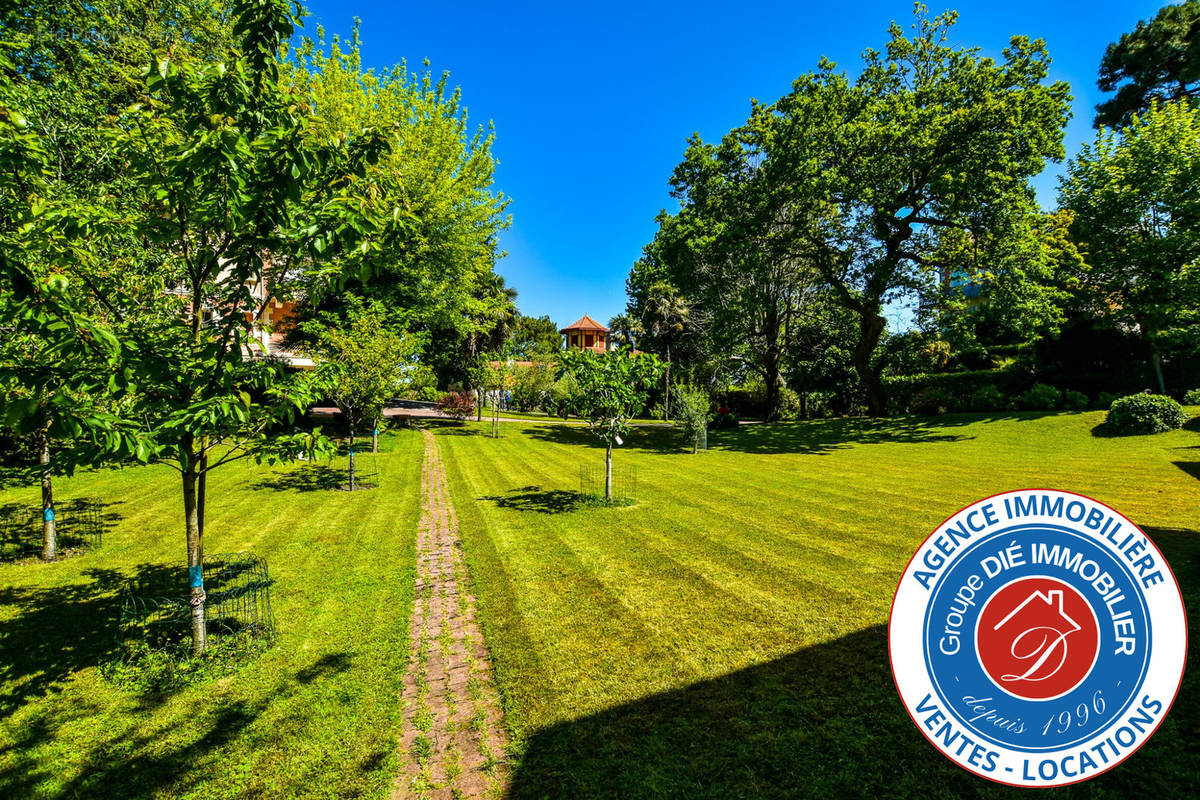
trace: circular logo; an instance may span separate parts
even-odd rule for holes
[[[1154,543],[1127,518],[1093,499],[1066,492],[1033,488],[992,496],[964,508],[933,531],[909,562],[895,594],[889,626],[889,646],[894,678],[903,703],[919,729],[939,751],[969,771],[994,781],[1017,786],[1056,786],[1086,780],[1116,766],[1135,751],[1161,723],[1180,685],[1186,651],[1186,626],[1182,599],[1174,576]]]

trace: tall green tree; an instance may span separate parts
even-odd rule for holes
[[[471,125],[459,89],[451,87],[447,73],[438,76],[402,63],[382,71],[364,69],[357,29],[349,39],[325,42],[321,33],[298,44],[284,69],[286,80],[302,87],[316,113],[307,134],[319,140],[366,128],[382,132],[389,148],[367,171],[373,187],[395,207],[406,233],[382,243],[382,251],[365,266],[352,258],[348,271],[344,259],[323,258],[306,267],[298,318],[339,312],[345,292],[383,303],[400,326],[413,333],[426,335],[425,363],[436,371],[441,385],[466,381],[468,366],[478,353],[500,349],[516,314],[511,295],[493,269],[501,255],[498,234],[508,226],[507,198],[495,188],[492,125]]]
[[[1129,124],[1134,114],[1147,111],[1154,104],[1178,100],[1195,101],[1200,95],[1200,0],[1186,0],[1181,3],[1166,4],[1150,21],[1139,21],[1134,30],[1122,35],[1118,41],[1108,45],[1100,65],[1098,84],[1101,91],[1117,93],[1096,107],[1095,126],[1117,127]]]
[[[957,16],[952,11],[931,19],[919,4],[911,37],[893,22],[885,51],[866,50],[863,71],[853,83],[824,59],[817,72],[800,77],[789,94],[761,113],[771,116],[770,157],[763,163],[771,184],[789,188],[791,225],[802,230],[808,243],[805,255],[842,305],[859,316],[859,334],[851,360],[866,390],[871,414],[886,414],[887,396],[873,356],[886,326],[884,304],[907,293],[934,295],[940,273],[957,270],[968,276],[973,265],[940,261],[938,244],[943,236],[956,231],[996,241],[998,248],[1032,236],[1038,213],[1028,181],[1050,160],[1063,157],[1062,134],[1069,112],[1069,87],[1063,82],[1047,83],[1050,60],[1043,42],[1014,36],[999,63],[979,55],[977,49],[952,47],[948,42]]]
[[[664,413],[666,420],[670,421],[670,376],[672,344],[685,332],[690,315],[690,305],[678,288],[665,281],[659,281],[650,286],[645,303],[642,308],[641,329],[647,332],[663,349],[664,379]]]
[[[567,349],[558,358],[560,377],[569,377],[573,383],[570,409],[587,423],[591,432],[605,444],[605,501],[612,502],[612,456],[614,446],[621,444],[629,432],[628,421],[645,407],[649,388],[656,383],[662,372],[662,364],[653,354],[632,352],[624,349],[600,353],[590,350]]]
[[[324,138],[310,135],[317,122],[305,93],[279,80],[280,49],[294,31],[299,7],[286,0],[238,0],[234,10],[237,44],[219,63],[159,54],[146,74],[145,101],[123,118],[113,140],[153,203],[135,220],[137,232],[166,250],[176,271],[174,314],[140,315],[129,322],[127,356],[139,383],[138,414],[149,422],[159,450],[181,474],[192,618],[193,653],[202,654],[206,645],[203,539],[207,474],[232,460],[293,452],[319,444],[311,435],[279,435],[280,428],[315,399],[313,382],[261,354],[253,331],[270,294],[286,296],[288,278],[307,262],[354,253],[343,262],[365,264],[384,247],[402,217],[374,188],[366,171],[388,149],[383,137],[367,129]]]
[[[29,89],[21,84],[19,62],[10,58],[9,50],[0,48],[0,223],[0,424],[22,435],[32,436],[40,464],[43,530],[42,558],[52,559],[58,551],[52,474],[72,471],[77,465],[96,463],[107,454],[148,459],[149,450],[130,425],[121,426],[105,405],[127,378],[117,364],[118,343],[103,319],[94,316],[99,304],[81,302],[80,284],[63,273],[66,266],[85,273],[94,266],[95,246],[106,239],[109,216],[92,204],[79,202],[56,181],[55,162],[49,148],[24,111]]]
[[[1073,230],[1090,268],[1084,277],[1093,315],[1139,331],[1150,359],[1159,391],[1166,393],[1162,352],[1173,344],[1188,342],[1195,346],[1195,331],[1200,322],[1200,109],[1186,102],[1172,102],[1132,117],[1130,125],[1116,130],[1103,129],[1070,163],[1060,186],[1060,205],[1074,214]]]
[[[562,337],[556,325],[549,316],[533,317],[526,316],[518,312],[514,315],[511,327],[509,340],[506,345],[505,350],[511,357],[522,360],[530,360],[551,355],[560,350]]]

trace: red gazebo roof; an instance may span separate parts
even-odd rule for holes
[[[559,332],[564,334],[571,331],[593,331],[606,332],[610,329],[597,322],[586,314],[571,325],[563,328]]]

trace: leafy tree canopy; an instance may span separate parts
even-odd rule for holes
[[[1130,125],[1116,130],[1103,129],[1070,163],[1060,186],[1060,205],[1074,215],[1072,229],[1090,267],[1084,279],[1092,315],[1140,332],[1156,368],[1160,391],[1164,391],[1160,354],[1166,345],[1194,340],[1200,320],[1200,109],[1182,100],[1153,107],[1143,114],[1133,116]]]
[[[1140,21],[1133,31],[1123,34],[1118,41],[1108,45],[1100,65],[1098,87],[1105,92],[1116,92],[1115,96],[1098,105],[1095,120],[1096,127],[1104,125],[1112,127],[1128,124],[1135,113],[1148,110],[1155,101],[1192,100],[1200,96],[1200,0],[1187,0],[1181,3],[1164,6],[1151,21]]]

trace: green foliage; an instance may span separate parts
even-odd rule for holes
[[[792,92],[771,105],[754,104],[750,119],[713,146],[694,137],[671,182],[682,207],[678,215],[660,218],[660,232],[630,276],[631,307],[641,307],[655,281],[668,280],[686,292],[699,285],[711,292],[699,306],[714,317],[708,329],[713,337],[728,335],[747,343],[741,351],[724,345],[717,352],[759,372],[773,393],[784,346],[805,317],[850,322],[843,354],[865,388],[872,414],[885,414],[888,396],[874,354],[886,328],[884,305],[904,295],[934,306],[952,299],[944,278],[984,284],[1006,329],[1052,329],[1061,319],[1062,290],[1048,280],[1063,257],[1062,226],[1041,217],[1028,183],[1050,160],[1063,157],[1063,129],[1069,115],[1069,86],[1048,80],[1050,61],[1043,42],[1015,36],[999,61],[948,44],[957,15],[951,11],[933,18],[919,5],[911,35],[893,23],[885,50],[866,50],[863,71],[853,80],[826,60],[794,82]],[[845,321],[824,310],[839,305]]]
[[[310,350],[318,364],[317,378],[345,416],[351,437],[366,423],[374,423],[380,419],[387,401],[398,394],[408,374],[415,369],[422,344],[417,338],[394,328],[382,306],[377,303],[365,304],[353,297],[346,311],[347,322],[345,327],[337,327],[317,321],[302,323],[308,327],[315,343]]]
[[[1088,407],[1088,399],[1087,395],[1081,392],[1073,390],[1065,390],[1062,395],[1062,408],[1070,410],[1082,410]]]
[[[518,360],[532,360],[537,357],[544,357],[552,355],[560,350],[562,337],[557,327],[549,316],[529,317],[518,313],[513,320],[506,349],[506,355]]]
[[[425,361],[437,371],[439,386],[463,381],[468,363],[484,351],[500,352],[515,321],[514,294],[492,269],[500,254],[499,233],[508,226],[507,199],[495,189],[492,126],[471,126],[460,91],[449,84],[447,73],[437,76],[402,63],[384,70],[364,69],[357,30],[349,41],[302,40],[283,69],[285,78],[296,83],[314,110],[313,121],[304,134],[317,143],[362,130],[378,130],[388,146],[377,161],[365,167],[362,178],[374,195],[385,199],[394,218],[394,235],[380,238],[378,250],[366,257],[320,258],[304,277],[307,300],[299,306],[302,317],[324,312],[340,313],[344,291],[382,302],[403,329],[428,336]]]
[[[899,411],[912,410],[914,401],[919,393],[932,394],[948,410],[991,410],[987,409],[975,409],[971,402],[972,395],[986,387],[995,387],[1005,397],[1015,397],[1023,392],[1030,386],[1031,376],[1027,365],[1017,362],[1004,368],[999,369],[884,377],[884,381],[894,408]]]
[[[975,390],[970,397],[970,409],[978,411],[993,411],[1002,410],[1007,407],[1008,402],[1003,393],[994,384],[987,384]]]
[[[1200,180],[1200,110],[1183,103],[1167,103],[1133,117],[1128,127],[1115,131],[1104,129],[1071,161],[1060,187],[1060,204],[1074,214],[1073,230],[1091,266],[1085,277],[1086,302],[1089,313],[1115,326],[1139,331],[1155,365],[1163,389],[1159,354],[1171,344],[1194,341],[1194,330],[1200,322]]]
[[[588,350],[565,350],[558,358],[559,376],[570,375],[576,383],[570,403],[570,411],[587,422],[592,433],[610,447],[629,434],[628,422],[645,408],[649,390],[662,374],[663,365],[653,354],[621,350],[599,353]]]
[[[1178,402],[1167,396],[1145,393],[1122,397],[1111,404],[1106,420],[1108,427],[1115,433],[1128,435],[1160,433],[1181,428],[1187,421],[1188,417]]]
[[[1157,102],[1193,99],[1200,95],[1200,0],[1186,0],[1164,5],[1150,22],[1139,21],[1135,29],[1122,35],[1118,41],[1108,45],[1100,65],[1098,84],[1102,92],[1116,91],[1116,95],[1098,105],[1095,121],[1097,127],[1104,125],[1115,127],[1129,124],[1134,115],[1146,111]]]
[[[1113,402],[1119,399],[1117,395],[1107,392],[1098,393],[1094,404],[1095,408],[1105,410],[1110,409]]]
[[[685,441],[691,446],[694,454],[698,445],[699,437],[704,433],[711,415],[711,399],[708,391],[702,387],[688,384],[677,384],[672,388],[673,398],[673,415]]]
[[[547,409],[551,404],[550,396],[556,381],[556,371],[551,361],[538,361],[529,366],[515,366],[511,368],[512,382],[512,402],[518,411],[532,411],[538,409]]]
[[[725,430],[736,429],[739,425],[739,416],[735,413],[731,411],[726,413],[717,413],[714,417],[710,425],[710,429],[715,430]]]
[[[1055,387],[1042,383],[1036,383],[1017,398],[1017,406],[1026,410],[1053,410],[1059,408],[1062,402],[1062,392]]]
[[[1183,403],[1187,405],[1200,405],[1200,389],[1191,389],[1184,394]]]
[[[248,631],[214,637],[203,655],[194,657],[190,651],[190,643],[180,641],[170,647],[154,648],[142,641],[132,642],[122,646],[120,656],[101,663],[100,674],[112,684],[131,693],[156,695],[207,682],[236,673],[246,662],[260,654],[269,646],[269,641],[253,635]]]

